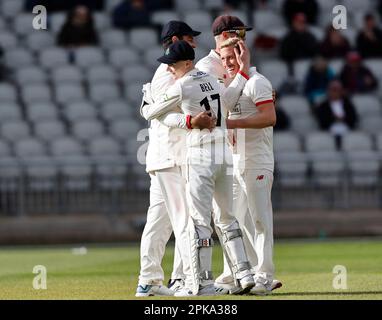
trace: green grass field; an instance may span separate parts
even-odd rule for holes
[[[105,246],[89,245],[86,255],[74,255],[70,246],[66,247],[0,248],[0,299],[136,299],[134,295],[139,271],[139,246],[135,245]],[[271,296],[262,297],[246,296],[227,296],[209,297],[204,299],[356,299],[382,299],[382,241],[368,240],[328,241],[276,241],[275,252],[276,276],[285,284]],[[47,270],[47,290],[35,290],[32,285],[35,275],[32,268],[37,265],[44,265]],[[347,270],[347,289],[337,290],[332,287],[334,276],[333,269],[335,265],[344,265]],[[173,249],[171,245],[167,250],[163,263],[167,282],[172,266]],[[217,245],[214,249],[214,275],[218,276],[222,269],[222,259],[221,250]]]

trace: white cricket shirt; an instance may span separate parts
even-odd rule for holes
[[[205,57],[201,59],[196,63],[195,67],[201,71],[214,76],[223,81],[226,86],[228,85],[227,81],[230,81],[229,80],[227,72],[223,66],[222,63],[220,56],[215,50],[211,50],[209,54]]]
[[[185,130],[170,128],[162,123],[157,119],[153,118],[150,122],[149,135],[149,143],[146,158],[146,171],[149,172],[173,167],[173,166],[181,164],[183,155],[178,153],[184,146],[186,134]],[[151,82],[151,94],[154,102],[160,99],[161,96],[175,83],[175,79],[173,78],[172,74],[167,71],[167,64],[161,64],[156,71]]]
[[[273,141],[273,126],[261,129],[237,129],[236,139],[237,139],[233,153],[235,154],[234,159],[237,166],[242,169],[266,169],[273,172],[274,168]],[[272,90],[272,86],[268,79],[256,71],[247,82],[244,87],[243,91],[235,107],[229,114],[229,119],[236,119],[252,117],[257,113],[257,106],[267,103],[273,102]]]

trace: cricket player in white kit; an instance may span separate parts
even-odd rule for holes
[[[274,161],[273,150],[273,127],[276,121],[276,116],[271,83],[261,74],[252,68],[250,78],[247,82],[235,108],[230,111],[227,123],[228,128],[237,130],[236,137],[236,143],[234,147],[234,210],[243,232],[246,236],[246,250],[251,257],[256,257],[256,261],[251,261],[256,272],[255,277],[256,285],[250,292],[254,294],[266,294],[271,292],[277,284],[273,283],[274,277],[273,250],[273,217],[271,197],[271,192],[273,180]],[[230,78],[234,78],[239,68],[234,49],[239,39],[229,39],[222,43],[220,50],[222,62]],[[278,288],[282,284],[278,282]]]
[[[212,239],[211,214],[213,197],[221,209],[215,219],[215,224],[223,236],[223,246],[228,259],[231,265],[235,282],[241,288],[240,293],[247,293],[255,284],[250,265],[247,259],[239,225],[232,212],[232,177],[229,173],[229,167],[231,152],[226,148],[225,129],[225,120],[221,115],[226,113],[221,109],[229,105],[222,98],[219,84],[216,78],[194,68],[193,61],[195,56],[193,48],[186,41],[178,41],[170,46],[164,55],[158,60],[169,65],[168,70],[173,73],[177,80],[173,86],[168,89],[162,100],[142,110],[146,119],[163,116],[169,113],[180,109],[185,114],[194,116],[203,111],[209,111],[216,119],[216,128],[212,130],[188,130],[186,139],[187,153],[186,173],[188,202],[191,219],[189,226],[191,242],[190,251],[193,281],[188,282],[190,290],[185,290],[175,293],[176,296],[201,295],[215,295],[212,272]],[[239,76],[236,81],[241,81]]]
[[[141,267],[136,296],[165,295],[173,295],[173,291],[166,288],[163,284],[164,276],[161,264],[166,245],[173,230],[176,238],[176,250],[174,262],[174,269],[172,276],[174,286],[182,286],[181,282],[184,278],[184,266],[181,257],[186,251],[179,242],[188,247],[187,232],[188,212],[185,195],[185,181],[181,174],[179,165],[182,161],[181,156],[177,151],[182,148],[185,140],[185,132],[181,130],[175,130],[155,119],[152,119],[149,131],[149,144],[146,157],[146,169],[149,173],[151,181],[150,192],[150,204],[147,215],[147,221],[141,238]],[[148,88],[146,88],[142,104],[153,103],[175,82],[171,74],[167,70],[167,65],[161,64],[158,68]],[[186,24],[179,21],[171,21],[163,27],[162,40],[165,46],[180,39],[184,39],[194,46],[193,37],[201,33],[193,30]],[[201,126],[200,117],[195,116],[192,120],[193,124]],[[204,116],[208,123],[203,127],[210,127],[212,122],[209,116]],[[181,115],[184,119],[186,115]]]
[[[222,80],[227,87],[230,84],[232,80],[222,62],[220,54],[220,50],[221,44],[231,38],[239,38],[245,41],[246,31],[252,30],[252,28],[245,25],[238,17],[227,15],[217,16],[212,25],[212,31],[214,35],[216,44],[216,48],[211,50],[209,54],[203,58],[195,66],[200,70],[215,76]],[[228,263],[224,256],[224,272],[215,280],[215,286],[218,293],[222,294],[231,292],[234,284]],[[247,250],[247,254],[251,265],[256,266],[257,264],[257,254],[252,250]],[[280,281],[274,280],[271,286],[271,290],[276,289],[282,285]],[[250,246],[250,238],[247,237],[247,233],[243,233],[243,237],[246,247]],[[214,211],[218,212],[219,208],[214,204]],[[245,46],[244,50],[249,51]],[[241,52],[243,49],[241,45]],[[237,213],[235,209],[235,214]],[[249,60],[249,52],[248,55]]]

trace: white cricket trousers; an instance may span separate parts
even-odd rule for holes
[[[267,170],[243,169],[235,168],[234,171],[233,197],[234,207],[234,212],[242,230],[244,243],[249,260],[255,272],[255,278],[261,278],[272,281],[274,276],[273,251],[273,214],[271,198],[271,193],[273,181],[273,173]]]
[[[237,225],[237,221],[232,213],[232,172],[229,172],[227,164],[212,164],[211,166],[195,165],[188,165],[187,193],[189,202],[189,212],[193,220],[200,239],[210,238],[213,231],[211,224],[212,220],[212,204],[213,198],[220,209],[214,220],[216,225],[220,230],[225,231],[234,229]]]
[[[180,166],[167,169],[159,170],[154,174],[150,173],[151,182],[150,189],[150,205],[147,214],[147,219],[141,239],[140,254],[141,258],[140,262],[141,266],[139,278],[139,284],[146,285],[159,285],[163,284],[164,274],[161,264],[164,254],[166,245],[173,230],[176,240],[176,244],[174,266],[174,271],[171,278],[184,278],[184,269],[188,265],[182,263],[182,259],[189,259],[187,255],[189,242],[187,233],[188,213],[185,192],[185,180],[181,173]]]
[[[187,193],[189,208],[189,212],[198,239],[207,239],[211,238],[213,230],[211,225],[212,219],[212,204],[213,200],[219,206],[220,210],[214,214],[214,219],[215,225],[222,233],[232,230],[239,229],[239,224],[232,212],[233,201],[232,200],[232,188],[233,184],[232,167],[228,165],[222,154],[212,152],[211,158],[211,162],[207,165],[192,163],[187,166]],[[210,248],[199,248],[199,257],[200,271],[212,271],[212,247]],[[236,253],[242,261],[244,258],[245,252],[238,251]],[[203,280],[200,285],[208,285],[211,280]],[[205,152],[201,150],[201,155]]]

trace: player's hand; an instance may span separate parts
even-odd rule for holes
[[[248,48],[243,40],[240,40],[238,43],[239,48],[234,48],[235,53],[237,61],[240,67],[240,70],[245,73],[248,74],[249,74],[250,62],[250,53]]]
[[[212,130],[216,125],[216,118],[211,116],[211,113],[206,111],[200,113],[194,117],[191,118],[191,122],[192,128],[201,129],[207,129]]]

